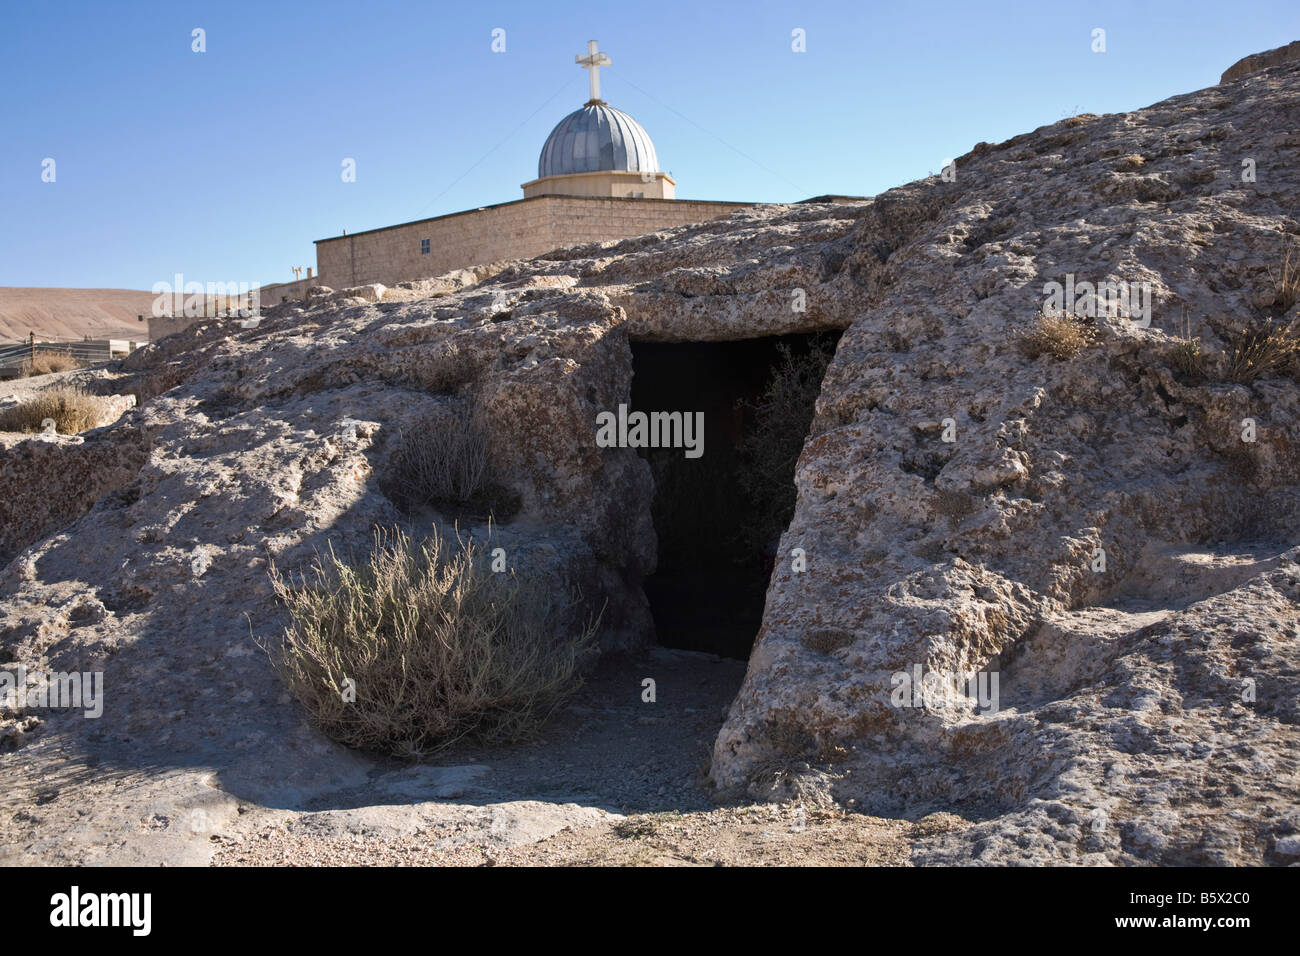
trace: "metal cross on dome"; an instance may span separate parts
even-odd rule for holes
[[[612,61],[608,55],[599,51],[597,41],[593,40],[588,43],[588,56],[575,55],[575,63],[589,70],[590,96],[590,102],[594,104],[601,103],[598,71],[599,67],[612,65]]]

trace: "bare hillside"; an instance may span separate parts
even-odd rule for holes
[[[147,333],[147,321],[155,295],[149,291],[116,289],[74,289],[15,287],[0,287],[0,341],[24,341],[33,330],[40,337],[63,339],[84,338],[144,338]],[[146,316],[145,324],[138,321],[138,315]]]

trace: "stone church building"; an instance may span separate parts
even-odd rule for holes
[[[675,181],[660,169],[654,146],[644,127],[600,98],[599,68],[612,62],[591,40],[587,54],[574,60],[589,71],[590,97],[583,107],[560,120],[541,148],[537,178],[522,184],[524,198],[480,208],[316,241],[317,275],[259,289],[264,307],[306,297],[307,288],[321,284],[337,290],[372,283],[388,285],[439,275],[456,269],[508,259],[532,257],[563,246],[632,237],[687,224],[722,218],[753,203],[685,200],[675,199]]]

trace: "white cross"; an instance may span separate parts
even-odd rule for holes
[[[575,62],[582,67],[590,70],[589,78],[590,86],[590,103],[601,103],[598,71],[599,67],[612,65],[612,61],[608,55],[598,51],[596,40],[588,42],[588,56],[575,55]]]

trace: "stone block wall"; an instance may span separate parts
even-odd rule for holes
[[[269,308],[287,301],[299,301],[305,299],[308,291],[311,287],[325,284],[317,277],[312,277],[287,282],[260,286],[258,290],[260,308]]]
[[[376,282],[391,286],[403,281],[432,277],[460,268],[507,259],[530,257],[564,246],[595,241],[628,238],[678,226],[720,218],[753,204],[709,201],[542,196],[350,235],[317,241],[318,283],[337,289]],[[421,252],[423,239],[429,239],[429,253]]]

